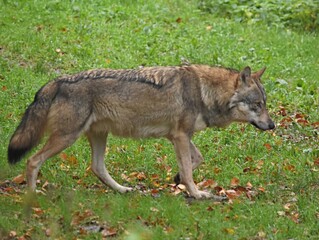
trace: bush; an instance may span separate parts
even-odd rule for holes
[[[319,0],[288,0],[284,1],[280,0],[200,0],[199,4],[199,8],[204,11],[208,12],[219,17],[229,18],[239,22],[253,23],[262,22],[272,26],[287,27],[294,29],[310,31],[315,31],[319,29]]]

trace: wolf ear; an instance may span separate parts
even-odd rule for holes
[[[240,73],[240,80],[241,80],[245,83],[247,83],[247,80],[250,78],[251,74],[251,68],[248,66],[244,68]]]
[[[263,68],[260,70],[254,73],[253,72],[254,77],[257,77],[255,78],[260,79],[264,72],[265,72],[266,68],[265,66],[264,68]]]

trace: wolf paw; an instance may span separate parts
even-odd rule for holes
[[[203,200],[207,199],[212,200],[215,202],[221,202],[228,201],[228,198],[225,196],[221,196],[215,195],[211,193],[204,191],[198,191],[197,193],[192,195],[192,197],[193,197],[198,200]]]
[[[125,193],[134,191],[134,188],[130,187],[125,187],[123,186],[117,190],[121,193]]]

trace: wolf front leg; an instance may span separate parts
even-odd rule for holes
[[[202,163],[203,159],[203,158],[200,152],[196,147],[193,142],[190,142],[191,155],[192,163],[192,167],[193,171],[195,169]],[[181,174],[177,173],[174,178],[174,181],[177,185],[181,183],[180,176],[180,175]]]
[[[192,157],[192,153],[194,153],[194,146],[191,142],[189,137],[186,133],[179,132],[179,133],[170,138],[174,146],[177,158],[179,169],[179,174],[181,183],[183,183],[186,187],[188,191],[191,196],[197,199],[206,198],[211,198],[212,194],[203,191],[199,191],[197,187],[194,182],[193,177],[192,171],[193,169]]]

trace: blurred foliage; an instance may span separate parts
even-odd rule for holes
[[[263,22],[271,26],[286,27],[297,30],[316,31],[319,29],[319,0],[284,0],[286,1],[278,0],[199,0],[199,8],[204,11],[219,17],[229,18],[237,22],[245,22],[251,24]]]

